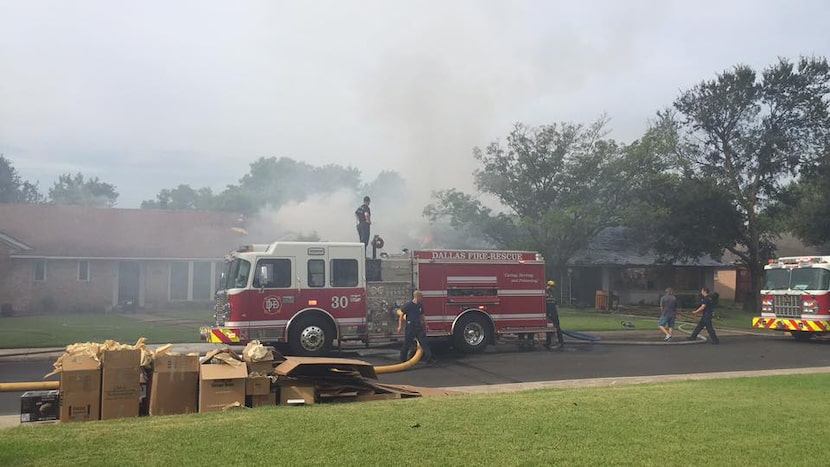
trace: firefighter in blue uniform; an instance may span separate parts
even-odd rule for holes
[[[561,329],[556,298],[554,293],[555,281],[549,280],[546,285],[546,316],[548,320],[550,320],[555,328],[555,332],[557,337],[557,348],[560,349],[564,347],[564,342],[563,333]],[[549,332],[546,335],[546,341],[545,348],[551,350],[553,333]]]

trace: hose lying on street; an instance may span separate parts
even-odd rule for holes
[[[567,336],[576,339],[580,340],[584,340],[594,342],[601,340],[602,339],[598,336],[577,332],[563,330],[562,333]]]
[[[380,374],[391,373],[403,371],[413,367],[413,366],[419,362],[423,354],[423,350],[418,342],[416,350],[414,354],[410,359],[405,362],[390,365],[380,366],[374,366],[375,373]]]

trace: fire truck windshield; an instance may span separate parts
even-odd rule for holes
[[[766,277],[765,290],[830,290],[830,271],[820,268],[808,268],[784,269],[772,269],[766,271]]]
[[[251,267],[251,263],[245,259],[236,258],[226,264],[224,276],[224,281],[222,285],[224,289],[238,288],[242,288],[247,285]]]

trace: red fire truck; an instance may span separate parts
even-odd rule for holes
[[[216,326],[202,330],[209,343],[242,344],[254,339],[269,343],[287,343],[294,354],[319,355],[328,352],[335,342],[359,341],[368,344],[400,339],[402,335],[397,332],[397,308],[407,302],[416,288],[422,290],[428,337],[450,337],[456,347],[465,352],[480,352],[501,334],[550,332],[545,315],[545,268],[543,259],[538,253],[522,251],[443,250],[405,252],[399,255],[382,254],[380,259],[365,259],[364,245],[359,243],[299,242],[277,242],[272,244],[246,246],[228,255],[216,302]]]
[[[830,331],[830,256],[807,256],[805,257],[783,257],[769,262],[765,267],[765,285],[761,293],[761,317],[753,317],[753,327],[757,328],[787,331],[797,340],[806,340]]]

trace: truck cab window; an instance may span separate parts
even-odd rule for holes
[[[354,259],[332,259],[330,268],[331,272],[331,285],[334,287],[356,287],[358,284],[358,261]]]
[[[292,283],[291,264],[291,260],[287,259],[262,259],[258,261],[253,281],[253,287],[258,288],[290,288]],[[263,268],[265,271],[265,277],[262,276]]]
[[[224,284],[226,289],[237,288],[243,288],[247,286],[251,265],[248,261],[240,259],[235,259],[227,265],[225,276],[226,283]]]
[[[308,283],[309,287],[324,287],[326,283],[325,280],[325,261],[321,259],[310,259],[308,262]]]

